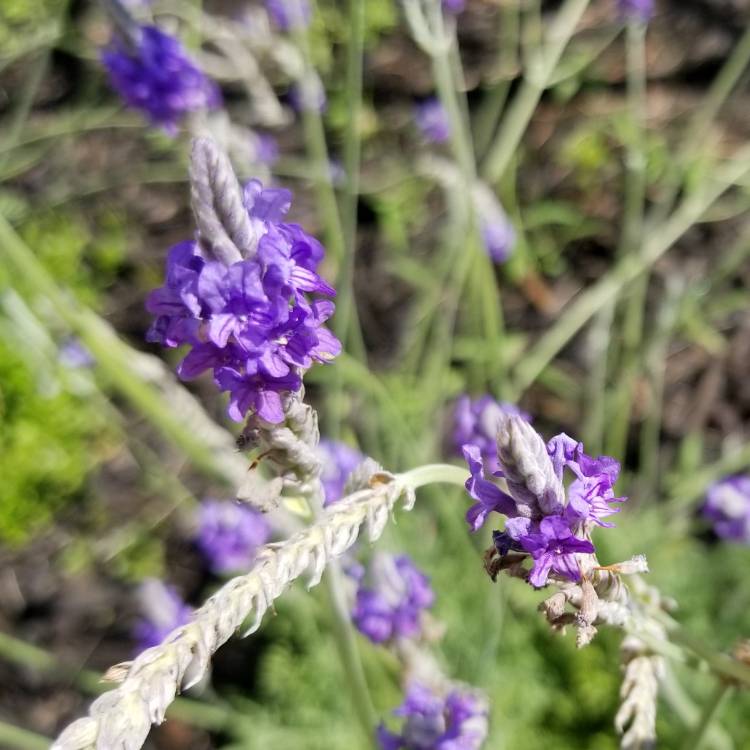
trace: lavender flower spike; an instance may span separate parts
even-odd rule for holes
[[[505,416],[499,420],[497,438],[498,456],[504,475],[512,496],[516,499],[519,514],[523,516],[546,515],[560,511],[563,507],[565,495],[562,483],[556,474],[543,440],[529,423],[517,416]]]
[[[433,143],[443,143],[449,140],[451,133],[451,128],[447,113],[439,100],[435,97],[431,97],[416,105],[415,112],[415,120],[418,127],[425,139]]]
[[[141,111],[152,124],[162,127],[170,135],[176,134],[179,124],[188,112],[215,108],[221,105],[221,96],[218,88],[190,59],[179,41],[154,26],[134,26],[127,40],[118,36],[108,49],[102,53],[102,61],[108,72],[111,84],[119,93],[127,105]]]
[[[138,651],[149,648],[158,644],[174,629],[190,621],[191,610],[181,599],[174,587],[168,586],[158,579],[147,579],[141,585],[138,591],[138,598],[143,616],[135,624],[133,633],[138,643]]]
[[[488,708],[486,698],[476,691],[457,685],[445,696],[419,683],[412,683],[408,689],[404,703],[394,711],[395,715],[404,719],[404,724],[399,734],[392,733],[381,724],[377,731],[377,737],[381,750],[480,750],[487,736],[488,730]]]
[[[343,443],[322,438],[318,444],[318,449],[321,459],[322,468],[321,479],[323,486],[325,498],[324,505],[327,506],[337,501],[342,497],[345,485],[350,474],[365,460],[365,456],[357,450]]]
[[[269,540],[271,529],[262,514],[236,502],[221,501],[209,499],[202,502],[198,512],[198,528],[196,543],[212,570],[218,574],[234,572],[247,568],[253,561],[259,548]]]
[[[714,531],[721,538],[750,546],[750,475],[740,475],[726,478],[712,485],[708,490],[706,501],[703,507],[703,516],[712,523]]]

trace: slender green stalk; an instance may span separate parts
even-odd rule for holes
[[[750,63],[750,24],[727,59],[702,100],[700,108],[695,112],[686,130],[675,159],[680,174],[662,198],[660,207],[656,215],[656,219],[663,218],[671,209],[682,184],[688,165],[692,163],[704,153],[703,144],[717,115],[738,83]]]
[[[51,740],[43,736],[10,724],[0,720],[0,746],[9,750],[48,750],[51,744]]]
[[[101,675],[92,671],[64,664],[47,651],[0,631],[0,658],[19,666],[50,677],[57,680],[71,681],[74,685],[87,694],[96,696],[112,688],[110,684],[103,682]],[[219,706],[184,698],[177,698],[168,708],[168,716],[201,728],[212,730],[220,730],[230,725],[232,720],[232,711]]]
[[[610,335],[614,312],[614,305],[606,305],[594,318],[588,333],[588,350],[586,354],[589,364],[590,374],[583,404],[584,418],[583,434],[586,445],[591,445],[591,451],[595,454],[602,452],[605,418],[607,362],[607,354],[610,343]]]
[[[513,100],[482,168],[482,175],[492,184],[499,182],[514,156],[539,101],[551,78],[560,59],[575,31],[576,27],[588,5],[589,0],[565,0],[556,17],[550,25],[546,45],[538,50],[530,64],[520,89]]]
[[[534,381],[555,356],[596,313],[622,293],[625,287],[653,265],[692,225],[696,223],[724,192],[739,180],[750,174],[750,147],[744,147],[733,159],[715,172],[715,179],[701,190],[687,196],[669,219],[663,224],[649,232],[639,254],[631,254],[621,259],[611,271],[577,297],[562,314],[558,320],[532,347],[517,365],[515,375],[515,384],[521,393]]]
[[[724,680],[720,680],[709,697],[696,724],[691,730],[682,745],[682,750],[699,750],[703,745],[709,731],[725,699],[728,695],[731,689],[730,684]]]
[[[398,479],[415,490],[425,485],[439,483],[450,484],[463,487],[467,478],[467,471],[465,468],[456,466],[449,464],[429,464],[411,470],[398,475]]]

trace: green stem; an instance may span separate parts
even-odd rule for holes
[[[64,664],[47,651],[0,631],[0,658],[12,663],[58,680],[70,681],[81,690],[90,695],[96,696],[111,689],[111,685],[102,681],[101,675],[95,672]],[[184,698],[176,698],[169,708],[166,715],[197,727],[211,730],[220,730],[232,725],[232,712],[225,708]]]
[[[682,745],[682,750],[699,750],[703,745],[709,730],[731,688],[730,684],[726,681],[720,680],[707,701],[696,724],[691,730]]]
[[[9,750],[48,750],[51,744],[51,740],[43,736],[10,724],[0,721],[0,746]]]
[[[483,166],[482,172],[486,180],[492,184],[499,182],[517,151],[522,138],[541,97],[548,85],[558,63],[575,31],[579,21],[588,5],[589,0],[566,0],[549,27],[548,43],[534,55],[520,89],[514,98]]]
[[[463,487],[467,478],[467,471],[465,468],[447,464],[428,464],[397,475],[397,480],[401,483],[410,487],[415,490],[425,485],[436,483],[441,483],[450,484]]]
[[[532,347],[516,366],[515,383],[520,393],[528,388],[558,353],[588,321],[594,315],[622,293],[623,289],[654,264],[692,225],[696,223],[727,189],[750,173],[750,147],[745,147],[727,164],[717,170],[716,179],[701,191],[688,195],[667,221],[649,233],[642,246],[641,252],[622,258],[610,272],[578,296],[563,313],[558,320]]]

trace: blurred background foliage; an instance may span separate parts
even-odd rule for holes
[[[464,390],[519,401],[546,437],[563,430],[623,459],[625,475],[618,490],[631,497],[614,530],[597,541],[607,562],[647,554],[652,582],[681,605],[675,615],[695,636],[728,651],[750,626],[749,549],[717,541],[696,513],[709,481],[747,467],[750,243],[747,178],[680,232],[676,246],[650,267],[647,286],[621,285],[583,331],[558,347],[527,384],[522,369],[541,334],[566,320],[567,304],[579,290],[617,273],[623,250],[618,247],[626,157],[633,135],[624,97],[623,44],[613,2],[594,1],[510,168],[496,186],[519,237],[510,262],[496,269],[475,253],[464,272],[456,191],[436,180],[412,120],[413,101],[432,93],[434,80],[424,57],[409,40],[396,2],[367,0],[365,18],[365,93],[357,131],[362,140],[362,170],[353,289],[356,305],[345,353],[332,367],[313,370],[308,388],[327,434],[357,445],[393,471],[448,455],[452,400]],[[48,735],[83,709],[85,688],[62,666],[47,669],[6,636],[36,644],[68,667],[100,670],[132,653],[133,584],[151,575],[168,579],[195,605],[219,583],[204,570],[189,537],[196,497],[232,497],[231,485],[194,463],[189,449],[122,383],[134,378],[149,392],[155,381],[109,362],[105,335],[90,368],[70,368],[59,353],[74,334],[90,345],[98,329],[80,321],[83,307],[108,322],[129,346],[146,352],[144,295],[159,282],[167,248],[192,232],[186,185],[186,141],[145,130],[137,117],[120,110],[94,58],[109,31],[93,3],[57,0],[5,0],[0,6],[0,381],[0,602],[0,717]],[[493,707],[489,748],[610,750],[619,746],[611,725],[619,692],[618,637],[604,630],[586,650],[550,632],[535,609],[542,596],[512,580],[488,581],[480,557],[490,538],[468,536],[463,519],[466,502],[458,491],[424,489],[416,510],[388,531],[383,548],[408,552],[431,577],[438,596],[433,616],[445,626],[440,656],[448,674],[486,689]],[[172,721],[152,734],[150,748],[342,748],[359,747],[323,594],[296,587],[285,595],[258,635],[221,650],[201,700],[219,712]],[[721,161],[748,135],[746,75],[697,150],[683,154],[677,145],[747,23],[747,3],[721,15],[712,3],[658,2],[648,40],[649,126],[641,145],[647,200],[656,217],[677,197],[699,196]],[[503,19],[515,3],[473,1],[458,27],[477,146],[489,101],[518,91],[518,56],[498,48]],[[351,112],[344,60],[351,26],[344,3],[320,0],[310,36],[311,54],[330,95],[324,121],[333,159],[342,158]],[[292,121],[276,130],[283,153],[270,178],[297,191],[293,218],[322,237],[328,228],[309,176],[304,128]],[[659,711],[660,748],[678,748],[710,690],[710,680],[682,664],[672,664]],[[384,716],[400,701],[397,663],[362,637],[359,643],[377,710]],[[750,747],[748,694],[738,692],[721,712],[722,729],[708,739],[717,750]],[[188,1],[152,5],[180,27],[197,50],[196,27],[183,22],[202,5]],[[189,386],[211,415],[227,426],[220,398],[205,381]],[[532,41],[535,15],[557,3],[523,3],[521,18]],[[228,109],[247,115],[236,80],[226,83]],[[290,84],[277,69],[270,78],[282,94]],[[342,274],[338,258],[324,269],[331,280]],[[205,3],[205,12],[228,13],[222,3]],[[357,318],[363,335],[358,348],[351,332]],[[699,28],[706,44],[691,44]]]

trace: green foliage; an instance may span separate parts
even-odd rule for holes
[[[0,488],[0,542],[21,543],[47,523],[55,513],[70,503],[82,502],[85,477],[94,460],[92,453],[93,439],[99,426],[95,411],[86,405],[85,400],[60,390],[50,393],[42,392],[37,374],[9,343],[0,338],[0,474],[3,478]]]

